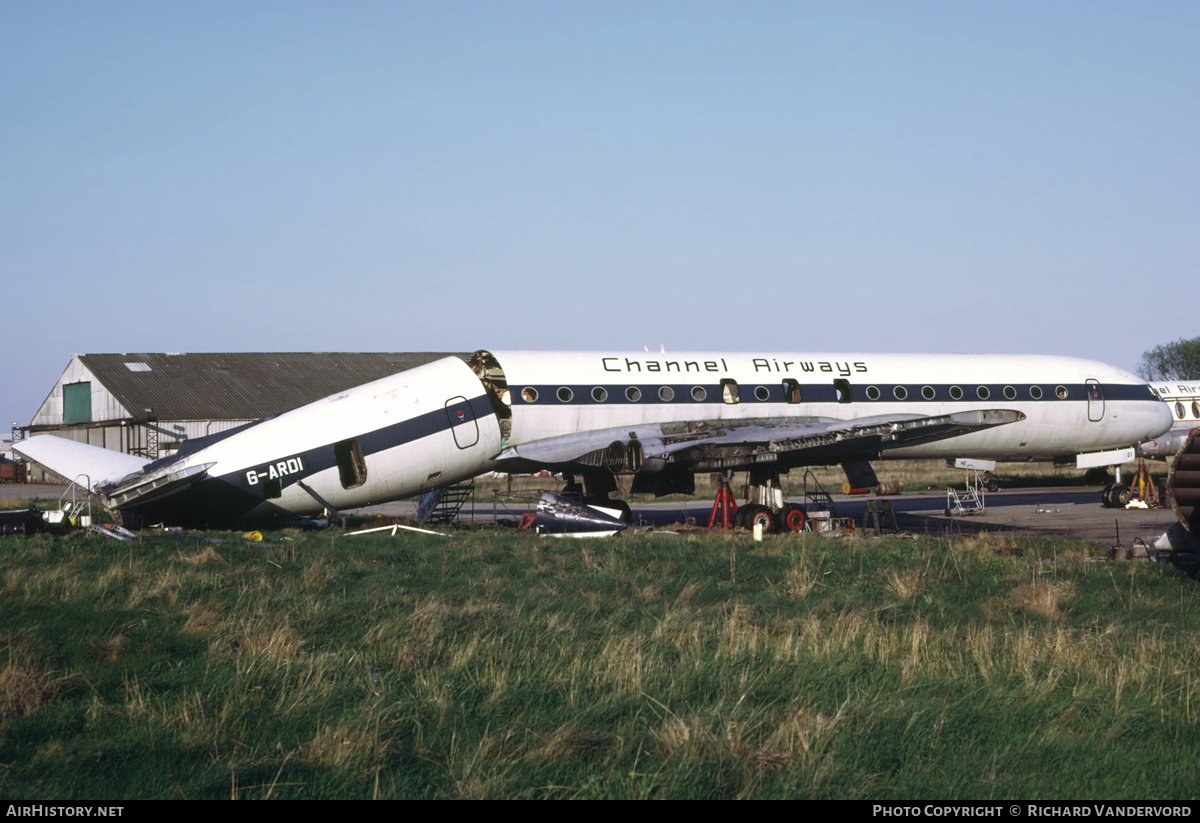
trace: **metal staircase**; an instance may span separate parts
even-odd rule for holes
[[[450,524],[456,519],[464,503],[473,499],[475,490],[474,480],[426,493],[419,498],[417,520],[418,524]]]

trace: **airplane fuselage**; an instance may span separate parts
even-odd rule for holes
[[[921,445],[886,451],[887,458],[939,458],[972,457],[997,460],[1050,460],[1089,451],[1126,446],[1154,436],[1169,427],[1169,412],[1137,376],[1096,361],[1054,356],[744,353],[631,354],[516,352],[493,352],[504,368],[512,399],[512,443],[518,445],[579,432],[682,420],[722,420],[812,418],[856,419],[935,415],[978,409],[1011,409],[1026,415],[1021,422]]]
[[[1150,384],[1150,390],[1164,401],[1170,408],[1173,418],[1172,426],[1168,432],[1142,443],[1138,449],[1142,455],[1166,459],[1174,455],[1182,448],[1191,432],[1200,426],[1200,381],[1167,381]]]
[[[756,353],[698,352],[681,354],[499,351],[477,353],[470,364],[451,357],[365,384],[218,437],[184,446],[179,455],[152,463],[131,474],[95,482],[113,506],[152,522],[197,526],[246,525],[279,516],[317,514],[324,508],[348,509],[414,496],[496,469],[520,471],[538,466],[599,468],[617,473],[694,472],[720,466],[734,469],[769,457],[779,468],[858,459],[971,457],[998,460],[1048,460],[1136,444],[1165,432],[1171,425],[1170,409],[1135,375],[1095,361],[1049,356]],[[35,461],[40,450],[51,469],[71,478],[99,451],[49,464],[63,455],[33,437],[22,446]],[[644,454],[648,459],[636,466],[606,459],[611,454]],[[933,421],[943,428],[926,437],[919,429]]]

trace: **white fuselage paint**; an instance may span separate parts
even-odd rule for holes
[[[1166,381],[1150,383],[1150,390],[1169,406],[1173,419],[1171,429],[1167,432],[1143,443],[1139,448],[1142,455],[1164,458],[1174,455],[1183,446],[1191,432],[1200,426],[1200,381]]]
[[[480,401],[484,393],[479,380],[460,359],[448,358],[353,388],[267,420],[187,456],[170,468],[175,470],[214,462],[207,474],[249,489],[262,489],[273,473],[281,480],[282,496],[265,501],[246,516],[251,519],[276,509],[299,515],[320,512],[323,507],[293,481],[300,479],[335,508],[346,509],[408,497],[471,478],[500,450],[500,431],[494,414],[469,415],[458,426],[458,437],[446,419],[445,404],[455,398]],[[365,443],[374,433],[431,418],[431,431],[364,455],[367,479],[360,485],[344,489],[337,465],[315,467],[314,453],[331,452],[331,444],[353,438]]]
[[[1056,457],[1131,445],[1158,435],[1170,427],[1170,411],[1150,393],[1145,382],[1133,374],[1099,362],[1054,356],[829,353],[640,353],[492,351],[508,379],[512,406],[512,446],[582,431],[683,420],[735,420],[751,418],[813,417],[851,419],[895,415],[936,415],[974,409],[1012,409],[1027,415],[1021,422],[917,446],[886,451],[886,458],[944,458],[971,457],[1000,460],[1050,460]],[[802,385],[800,404],[755,400],[757,386],[778,386],[788,377]],[[853,402],[809,401],[810,387],[832,388],[835,380],[847,380],[853,393]],[[658,386],[673,386],[677,396],[696,385],[708,386],[706,401],[654,402]],[[963,400],[924,400],[921,395],[923,387],[957,386],[963,391]],[[726,405],[712,387],[724,379],[737,381],[740,401]],[[643,402],[620,402],[614,395],[628,385],[641,387]],[[1095,380],[1107,398],[1090,406],[1083,387]],[[573,387],[573,402],[561,402],[544,394],[560,387]],[[593,387],[605,387],[610,399],[594,403],[588,394]],[[538,402],[525,402],[521,393],[528,386],[538,387]],[[876,401],[866,398],[870,386],[889,387]],[[906,387],[907,400],[894,399],[892,386]],[[975,393],[978,386],[990,386],[990,398],[980,400]],[[1032,386],[1040,387],[1043,399],[1035,400],[1028,394]],[[1055,396],[1059,385],[1070,388],[1065,400]],[[1011,401],[1003,393],[1010,385],[1017,394]]]

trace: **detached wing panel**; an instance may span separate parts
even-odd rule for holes
[[[115,482],[140,471],[151,461],[144,458],[78,442],[53,435],[38,435],[14,444],[12,450],[22,457],[41,465],[70,482],[78,480],[78,485],[93,488],[99,485]]]

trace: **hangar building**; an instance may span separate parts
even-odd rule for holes
[[[469,353],[205,353],[75,354],[28,426],[14,428],[14,439],[47,432],[93,445],[156,459],[177,450],[183,440],[218,433],[269,415],[278,414],[335,393],[451,355],[467,360]],[[42,479],[36,467],[27,480],[34,482]]]

